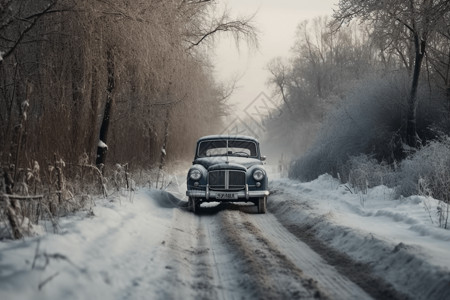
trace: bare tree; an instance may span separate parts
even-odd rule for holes
[[[291,113],[292,109],[289,103],[289,94],[288,96],[289,88],[289,84],[290,70],[286,63],[284,63],[281,57],[277,57],[268,62],[267,69],[271,75],[268,80],[266,84],[275,86],[275,90],[274,95],[280,95],[284,103]]]

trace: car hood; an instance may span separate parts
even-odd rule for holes
[[[195,159],[193,163],[203,165],[206,169],[215,168],[226,168],[227,166],[230,168],[240,168],[244,167],[247,169],[255,165],[261,165],[263,164],[261,160],[254,158],[241,157],[237,157],[229,156],[228,158],[225,156],[220,156],[216,157],[209,157],[199,158]]]

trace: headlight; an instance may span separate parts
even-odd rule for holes
[[[200,179],[202,175],[200,170],[196,169],[192,169],[189,174],[189,176],[191,179],[196,181]]]
[[[253,178],[257,181],[261,181],[264,177],[265,175],[263,171],[259,169],[258,169],[253,172]]]

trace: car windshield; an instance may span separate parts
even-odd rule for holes
[[[198,157],[224,156],[228,155],[229,156],[252,157],[257,157],[257,150],[256,143],[252,141],[232,140],[213,140],[209,141],[204,141],[200,142],[198,149]]]

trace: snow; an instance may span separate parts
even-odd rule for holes
[[[139,280],[138,275],[145,274],[145,280],[151,282],[163,267],[153,256],[160,250],[166,230],[170,225],[172,215],[171,211],[159,206],[152,198],[155,194],[162,198],[157,192],[142,191],[137,194],[132,203],[127,200],[111,201],[107,199],[97,200],[97,205],[93,208],[94,216],[85,211],[72,216],[60,219],[58,234],[53,234],[50,227],[47,234],[22,240],[0,242],[0,299],[124,299],[132,286]]]
[[[236,210],[227,210],[198,217],[186,211],[183,196],[184,187],[179,185],[172,194],[161,191],[144,189],[139,190],[131,197],[96,199],[94,207],[60,219],[57,234],[50,225],[42,224],[40,235],[16,241],[0,241],[0,299],[148,299],[213,297],[218,295],[223,299],[229,297],[244,298],[247,287],[240,290],[236,283],[245,284],[246,274],[235,273],[242,263],[224,242],[223,231],[237,222],[251,224],[261,230],[254,243],[267,239],[309,276],[316,278],[319,285],[324,287],[342,282],[342,287],[352,286],[345,277],[338,279],[339,274],[326,278],[326,274],[337,274],[332,266],[327,265],[310,250],[300,249],[307,246],[286,230],[291,224],[310,230],[326,245],[346,254],[354,260],[372,266],[375,274],[389,282],[399,291],[412,298],[443,299],[449,289],[450,275],[450,230],[440,229],[433,219],[438,200],[416,196],[392,200],[393,190],[383,186],[369,189],[367,194],[356,193],[330,176],[324,175],[313,182],[304,183],[279,177],[272,180],[267,215],[246,214]],[[251,246],[250,235],[242,237]],[[217,268],[222,261],[232,265]],[[208,264],[217,266],[211,271],[206,270]],[[192,267],[195,262],[206,271]],[[201,293],[191,289],[205,287]],[[332,298],[344,298],[340,292]],[[202,278],[213,280],[205,285]],[[367,295],[350,288],[359,295]]]
[[[22,115],[24,120],[27,120],[27,110],[29,106],[29,102],[26,100],[21,103],[21,107]]]
[[[108,148],[107,144],[105,143],[101,140],[99,140],[98,145],[99,148]]]
[[[274,213],[288,223],[309,225],[320,240],[335,249],[348,255],[354,260],[371,265],[380,277],[389,279],[396,289],[414,298],[428,298],[436,292],[436,283],[448,282],[442,290],[448,292],[450,279],[450,261],[448,257],[450,250],[450,231],[439,227],[430,217],[434,212],[438,204],[437,200],[425,197],[415,196],[393,200],[394,191],[384,186],[379,186],[368,190],[367,194],[356,193],[329,175],[322,175],[317,180],[306,183],[285,179],[274,180],[271,185],[275,192],[271,199],[277,201],[278,211]]]
[[[439,227],[432,221],[425,207],[431,202],[432,207],[437,207],[437,200],[419,196],[415,196],[393,200],[394,191],[384,186],[379,186],[368,190],[368,194],[354,193],[350,192],[345,185],[341,185],[337,180],[328,175],[322,175],[317,180],[307,183],[302,183],[285,179],[276,181],[272,184],[274,189],[283,188],[295,195],[300,199],[307,197],[309,205],[313,204],[315,213],[323,215],[328,215],[328,219],[342,226],[379,236],[384,240],[393,244],[401,242],[421,248],[427,252],[431,261],[437,265],[445,266],[450,269],[450,261],[447,254],[443,256],[442,253],[450,251],[450,231]]]

